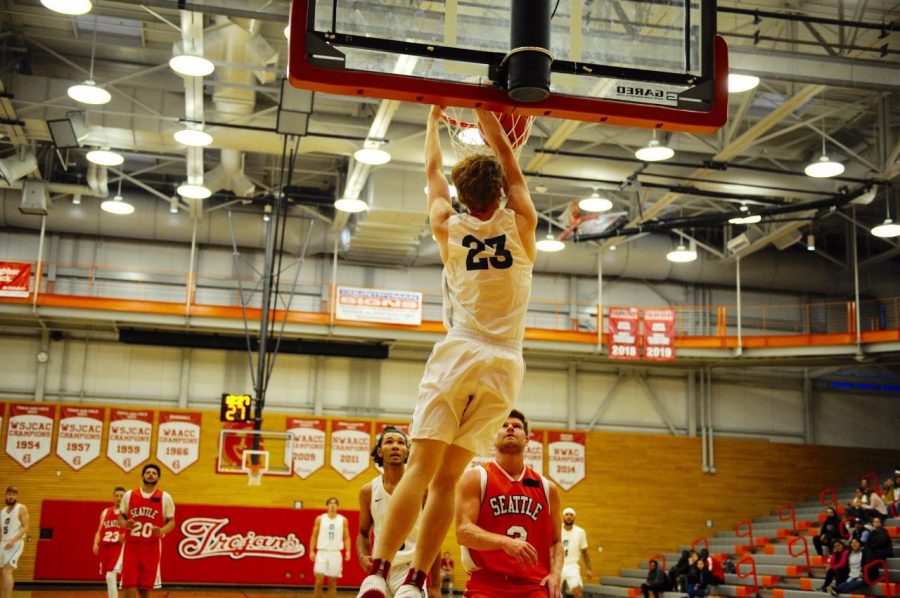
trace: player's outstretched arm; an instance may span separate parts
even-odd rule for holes
[[[537,562],[537,552],[534,546],[525,541],[505,535],[490,532],[478,526],[477,522],[481,504],[481,497],[480,474],[477,468],[471,468],[466,471],[457,487],[456,504],[456,526],[457,540],[459,544],[468,548],[481,551],[502,550],[507,554],[515,558],[521,567],[527,567],[533,565]]]
[[[428,191],[427,202],[431,229],[439,245],[442,260],[446,260],[448,235],[447,222],[455,212],[450,199],[449,183],[444,173],[443,156],[440,141],[439,126],[442,112],[440,106],[432,106],[427,122],[425,146],[425,172]]]
[[[359,518],[359,527],[355,547],[358,560],[363,571],[368,571],[371,565],[371,556],[372,552],[370,534],[373,523],[373,519],[371,511],[371,504],[372,488],[371,483],[367,483],[361,489],[359,495],[359,505],[360,509]]]

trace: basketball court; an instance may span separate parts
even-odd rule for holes
[[[434,343],[443,337],[441,260],[427,221],[422,156],[425,117],[431,104],[442,108],[440,137],[448,167],[469,154],[490,154],[474,112],[494,111],[520,163],[538,212],[538,256],[523,348],[528,371],[518,405],[533,422],[525,462],[555,482],[587,533],[595,576],[586,595],[634,598],[650,557],[665,562],[688,546],[744,563],[719,589],[732,598],[812,598],[824,564],[807,545],[825,507],[843,508],[861,478],[878,487],[900,464],[895,425],[900,414],[900,193],[897,4],[811,2],[788,10],[776,2],[577,0],[224,0],[185,2],[96,0],[57,4],[50,0],[7,0],[0,41],[10,77],[0,72],[0,356],[6,380],[0,380],[0,479],[16,487],[31,516],[14,598],[106,597],[92,548],[98,517],[116,486],[134,489],[147,462],[161,465],[160,485],[176,503],[176,526],[162,542],[162,597],[312,597],[311,531],[332,496],[350,525],[352,545],[338,587],[350,596],[365,576],[355,553],[359,488],[379,473],[369,453],[388,424],[407,430],[424,364]],[[890,597],[900,591],[900,558],[865,591]],[[69,86],[112,91],[111,103],[78,101]],[[730,74],[756,77],[757,90],[729,91]],[[209,136],[204,145],[172,141],[174,130]],[[205,70],[181,73],[176,58],[198,58]],[[900,519],[895,511],[885,527],[900,548]],[[452,530],[441,549],[460,553]],[[466,572],[456,567],[453,588],[462,590]]]

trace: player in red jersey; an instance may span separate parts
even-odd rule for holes
[[[469,574],[464,595],[473,598],[560,598],[563,558],[559,491],[555,484],[524,464],[524,448],[528,441],[528,424],[522,412],[513,409],[495,439],[495,461],[467,470],[463,476],[457,490],[456,532],[463,554],[462,560]]]
[[[101,512],[100,522],[94,537],[93,548],[93,554],[100,557],[100,574],[105,576],[109,598],[118,598],[117,578],[119,571],[117,567],[126,530],[120,528],[118,518],[120,505],[125,492],[124,487],[115,487],[113,494],[113,501],[112,506],[106,508]]]
[[[119,525],[128,530],[121,558],[121,585],[125,598],[134,598],[139,594],[141,598],[148,598],[151,589],[161,587],[160,577],[161,539],[175,528],[175,505],[170,495],[158,489],[157,484],[161,474],[160,466],[150,463],[142,469],[142,485],[125,493],[120,504]]]

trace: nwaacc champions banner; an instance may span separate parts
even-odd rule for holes
[[[287,586],[294,585],[312,585],[314,580],[308,546],[315,519],[323,510],[180,504],[178,496],[173,496],[176,506],[176,529],[162,540],[161,574],[163,586],[178,584],[234,584]],[[43,500],[40,516],[41,538],[38,542],[34,574],[35,581],[75,581],[100,583],[99,561],[92,553],[92,544],[100,514],[109,503],[82,501]],[[338,585],[358,587],[364,576],[355,556],[349,561],[343,561],[343,573]],[[350,537],[355,539],[358,529],[358,511],[341,510],[350,524]]]
[[[325,465],[326,440],[326,419],[316,419],[287,417],[286,422],[286,431],[293,435],[292,451],[293,455],[293,472],[302,479],[306,479]]]

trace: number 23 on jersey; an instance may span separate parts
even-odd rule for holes
[[[505,248],[506,240],[505,234],[489,238],[482,241],[473,235],[469,234],[462,239],[462,246],[469,249],[466,259],[466,271],[485,270],[492,268],[499,269],[509,269],[513,264],[513,254]],[[493,255],[487,256],[480,255],[489,248],[493,249]]]

